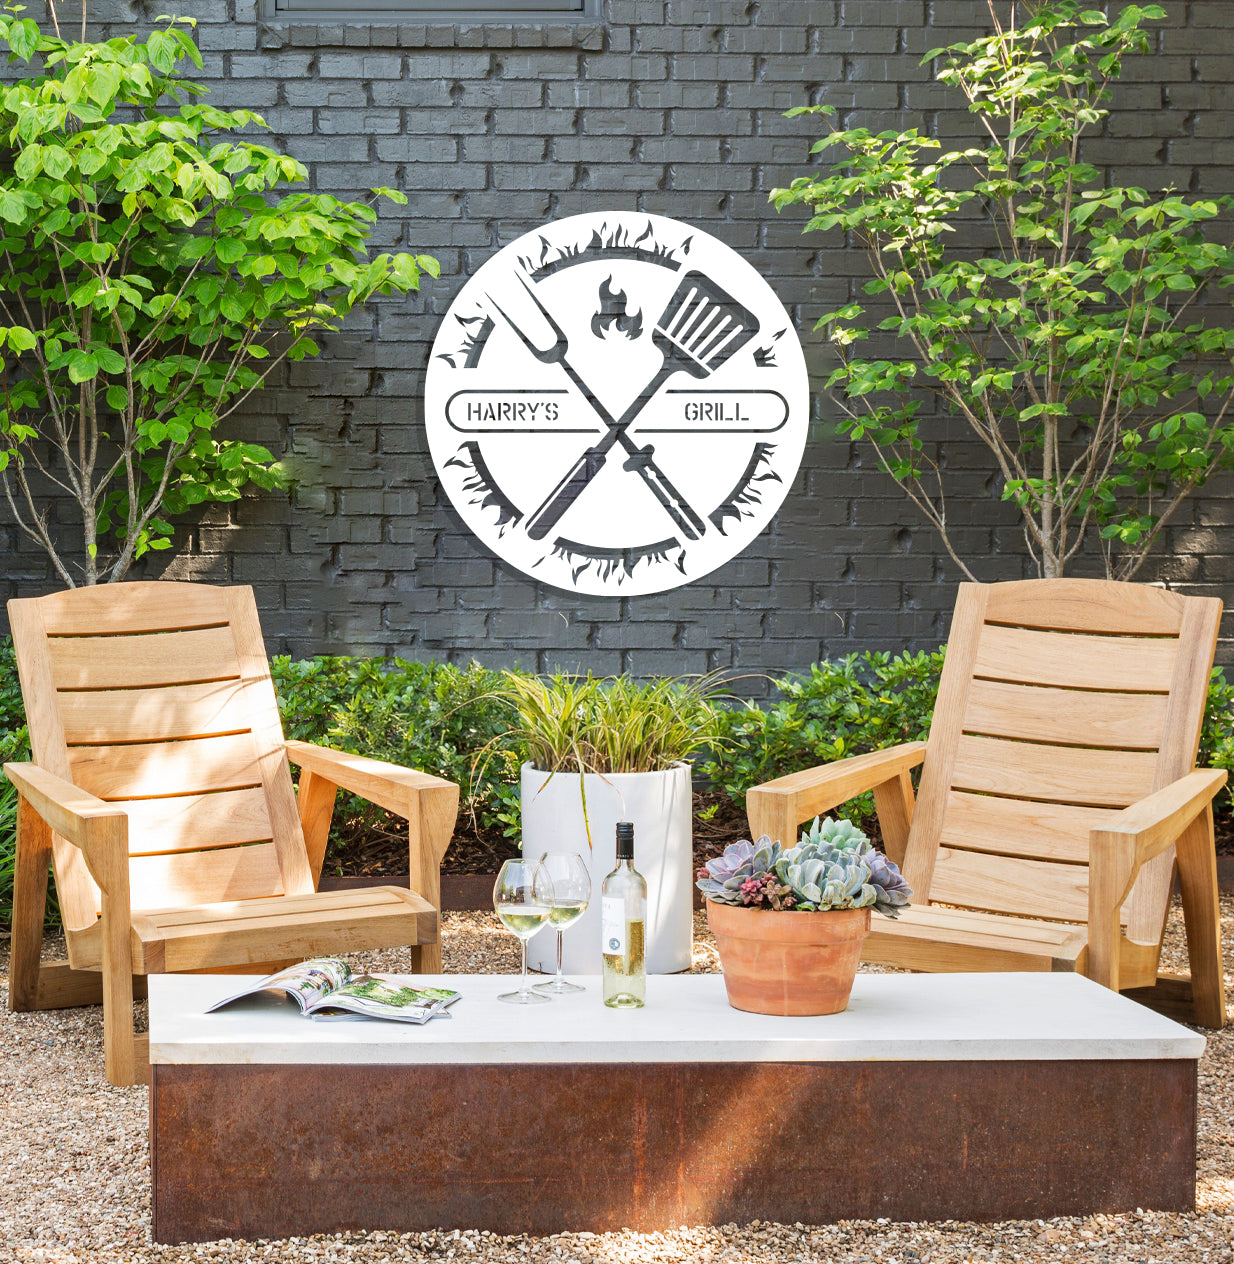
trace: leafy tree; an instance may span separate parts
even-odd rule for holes
[[[266,126],[251,110],[220,110],[200,101],[206,90],[183,76],[186,61],[201,67],[201,57],[183,21],[171,19],[147,36],[70,42],[10,8],[0,20],[0,45],[30,71],[0,94],[0,289],[0,486],[21,529],[46,550],[66,585],[121,579],[144,552],[171,547],[172,520],[202,503],[236,500],[247,483],[270,488],[284,477],[268,450],[223,433],[222,426],[281,363],[316,354],[315,332],[336,329],[351,310],[377,294],[406,293],[439,270],[434,259],[402,253],[369,259],[366,245],[377,215],[371,206],[298,190],[309,174],[296,160],[235,136],[244,128]],[[47,494],[74,502],[80,515],[80,546],[67,544],[48,522]],[[401,192],[373,190],[403,204]]]
[[[847,435],[873,443],[879,461],[938,531],[957,566],[973,577],[952,538],[942,445],[953,436],[957,419],[990,450],[1005,498],[1018,506],[1027,543],[1043,577],[1060,576],[1095,528],[1109,577],[1132,578],[1182,501],[1213,474],[1234,464],[1234,332],[1213,320],[1214,290],[1234,280],[1234,252],[1205,232],[1234,199],[1189,200],[1175,192],[1104,186],[1100,171],[1080,159],[1082,137],[1103,125],[1109,88],[1128,55],[1149,51],[1145,22],[1165,16],[1159,5],[1128,5],[1115,19],[1070,0],[1013,4],[1005,21],[990,0],[993,35],[926,54],[928,61],[947,53],[936,78],[962,92],[983,133],[978,144],[944,153],[938,140],[917,132],[832,127],[812,152],[843,151],[830,173],[799,178],[771,195],[778,209],[799,202],[813,209],[806,231],[843,231],[864,245],[874,274],[864,291],[892,309],[883,319],[857,301],[821,317],[841,362],[827,382]],[[857,349],[877,330],[889,336],[898,355],[863,359]],[[973,242],[990,239],[991,253],[979,258]],[[791,110],[834,117],[832,106]]]

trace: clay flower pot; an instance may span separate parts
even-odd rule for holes
[[[716,937],[730,1006],[740,1010],[775,1015],[821,1015],[841,1012],[847,1006],[863,942],[870,925],[870,909],[846,909],[811,912],[753,909],[707,900],[708,925]]]

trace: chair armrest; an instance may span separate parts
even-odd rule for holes
[[[1120,909],[1129,895],[1142,865],[1176,842],[1198,815],[1209,810],[1212,800],[1228,780],[1225,770],[1205,769],[1189,773],[1125,809],[1107,817],[1103,824],[1090,830],[1089,871],[1089,934],[1086,974],[1099,983],[1117,989],[1119,982]]]
[[[285,744],[290,761],[331,783],[387,810],[404,819],[410,820],[419,810],[418,802],[420,791],[453,789],[457,795],[457,786],[446,780],[384,761],[347,753],[296,740],[289,740]]]
[[[337,751],[292,739],[285,743],[289,759],[317,779],[355,794],[409,821],[409,868],[412,888],[440,908],[440,882],[439,867],[453,835],[459,802],[459,786],[447,780],[375,759]],[[327,811],[318,842],[323,854],[330,820]]]
[[[106,846],[119,830],[127,845],[127,815],[124,809],[107,803],[31,762],[11,762],[3,765],[3,771],[8,779],[54,832],[88,854],[92,848]]]
[[[765,833],[787,846],[795,844],[797,828],[804,820],[822,813],[858,795],[896,781],[923,762],[927,743],[918,741],[906,743],[856,756],[781,777],[750,790],[747,794],[747,809],[752,833],[757,837]]]
[[[51,830],[81,851],[91,874],[102,890],[118,902],[126,926],[128,921],[128,819],[125,809],[107,803],[31,762],[10,762],[3,766],[4,774]]]
[[[1109,817],[1104,824],[1090,831],[1090,842],[1104,853],[1112,849],[1131,861],[1135,870],[1175,842],[1180,834],[1213,799],[1226,783],[1228,774],[1222,769],[1200,769],[1192,772]]]

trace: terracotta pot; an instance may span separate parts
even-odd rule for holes
[[[852,909],[811,912],[760,910],[707,901],[708,924],[716,938],[730,1005],[740,1010],[775,1015],[821,1015],[841,1012],[847,1006],[863,942],[870,925],[870,909]]]

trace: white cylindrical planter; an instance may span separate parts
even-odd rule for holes
[[[599,974],[601,969],[600,892],[604,877],[615,868],[615,824],[623,818],[634,822],[635,866],[647,882],[648,893],[645,966],[648,973],[662,974],[687,970],[691,967],[693,916],[692,809],[690,769],[683,763],[665,771],[623,774],[585,774],[587,814],[593,847],[588,846],[578,773],[558,772],[552,776],[525,763],[521,775],[523,856],[535,860],[546,851],[578,852],[589,865],[592,885],[591,903],[583,917],[565,932],[563,962],[566,973]],[[529,942],[528,959],[530,967],[549,972],[556,970],[556,932],[546,927]]]

